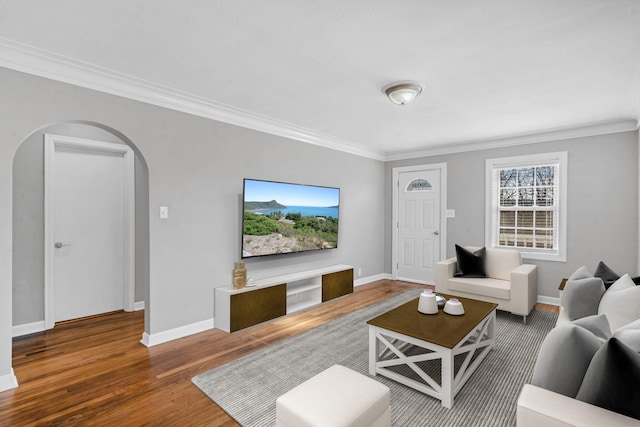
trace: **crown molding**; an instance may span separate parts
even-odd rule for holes
[[[0,37],[0,66],[17,71],[101,92],[126,98],[169,109],[238,126],[343,152],[382,161],[386,158],[383,152],[369,149],[359,144],[293,125],[289,123],[217,102],[121,73]]]
[[[531,134],[514,135],[506,137],[469,140],[437,145],[420,150],[393,153],[370,149],[360,144],[293,125],[289,123],[241,109],[121,73],[0,37],[0,66],[17,71],[173,110],[322,147],[380,161],[391,161],[475,151],[613,133],[638,129],[638,121],[633,119],[557,129]],[[635,105],[636,114],[640,109],[640,98],[629,101]]]
[[[389,154],[385,157],[385,161],[405,160],[426,157],[500,148],[569,139],[638,130],[638,121],[634,119],[623,120],[557,129],[536,133],[508,136],[508,137],[461,141],[457,143],[444,144],[421,150]]]

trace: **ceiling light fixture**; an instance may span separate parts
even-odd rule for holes
[[[385,94],[388,96],[391,101],[397,104],[402,105],[412,102],[422,91],[421,86],[415,83],[404,82],[402,83],[394,83],[384,89]]]

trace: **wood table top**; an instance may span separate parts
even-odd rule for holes
[[[497,304],[480,301],[472,299],[440,294],[447,299],[456,297],[463,305],[465,313],[459,316],[446,314],[442,308],[435,314],[423,314],[418,311],[419,297],[367,321],[367,324],[375,326],[448,348],[453,348],[468,334],[488,315],[497,308]]]

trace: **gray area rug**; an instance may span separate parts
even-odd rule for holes
[[[417,288],[354,312],[279,343],[194,377],[191,381],[240,424],[246,427],[275,425],[275,401],[280,395],[334,364],[340,364],[368,376],[368,329],[366,321],[417,296],[421,290]],[[452,410],[442,407],[440,401],[379,375],[374,378],[391,389],[392,422],[395,426],[515,426],[517,398],[523,385],[530,380],[539,347],[547,333],[554,327],[557,313],[534,311],[528,318],[528,324],[523,324],[522,318],[498,311],[496,326],[496,345],[455,398]]]

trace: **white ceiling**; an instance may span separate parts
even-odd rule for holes
[[[286,0],[181,1],[161,0],[0,0],[0,66],[19,70],[309,142],[380,159],[400,158],[469,144],[591,125],[636,124],[640,114],[640,0],[326,0],[322,1]],[[397,106],[383,96],[383,86],[398,80],[419,81],[425,90],[411,105]]]

